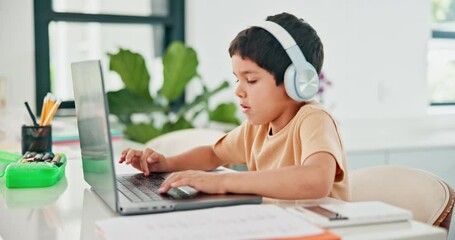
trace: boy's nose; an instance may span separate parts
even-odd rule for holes
[[[235,95],[240,98],[244,98],[246,96],[245,91],[243,91],[240,85],[239,83],[235,89]]]

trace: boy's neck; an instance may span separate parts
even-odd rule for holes
[[[296,115],[300,108],[304,106],[307,103],[301,102],[303,103],[294,104],[292,105],[284,111],[280,117],[270,123],[270,127],[269,134],[271,136],[277,133],[287,125]]]

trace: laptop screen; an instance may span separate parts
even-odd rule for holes
[[[85,181],[97,192],[112,209],[117,209],[117,200],[115,176],[114,167],[111,138],[109,129],[108,114],[108,106],[105,91],[100,61],[95,60],[72,63],[72,77],[78,127],[84,176]]]

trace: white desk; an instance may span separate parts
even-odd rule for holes
[[[40,239],[50,240],[55,239],[99,239],[95,231],[95,221],[116,216],[90,189],[83,179],[82,165],[74,151],[77,145],[69,146],[55,146],[54,151],[67,152],[69,159],[66,170],[66,177],[53,186],[48,188],[24,189],[9,189],[5,187],[4,178],[0,178],[0,236],[6,240],[25,239],[29,240]],[[344,239],[428,239],[439,240],[446,239],[446,230],[414,221],[407,222],[336,228],[330,230],[339,235]],[[285,201],[269,199],[265,199],[265,203],[286,205],[301,204],[315,204],[333,200],[329,199],[299,201]],[[120,168],[122,172],[131,171],[131,168]],[[116,147],[122,148],[125,144],[117,142]],[[73,148],[73,153],[68,152]]]

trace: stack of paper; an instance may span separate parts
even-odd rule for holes
[[[312,239],[330,235],[334,240],[339,238],[319,227],[314,225],[306,220],[278,206],[272,205],[239,205],[241,206],[223,207],[199,210],[185,211],[168,213],[121,217],[100,221],[96,223],[99,231],[105,239],[118,239],[120,240],[129,239],[134,233],[135,239],[196,239],[200,240],[209,239],[281,239],[285,238],[300,239]]]

